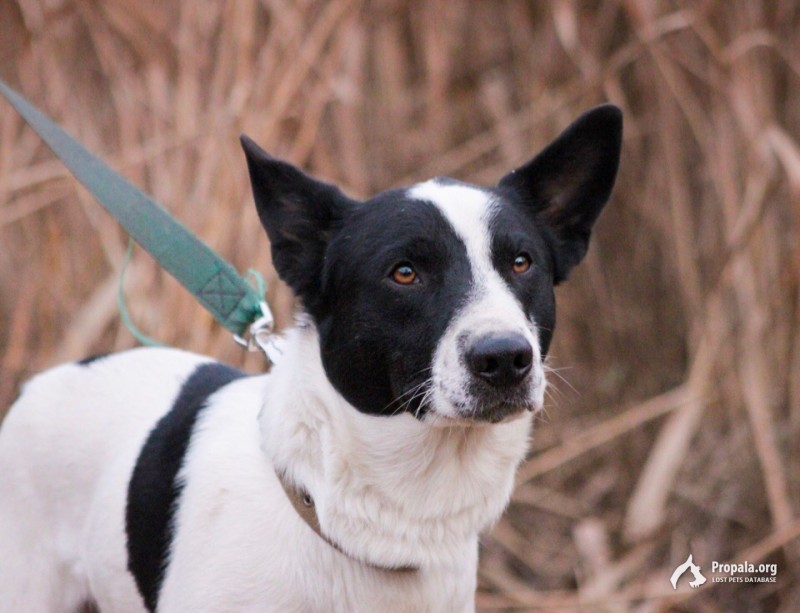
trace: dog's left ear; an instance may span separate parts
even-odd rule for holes
[[[248,137],[243,134],[240,140],[246,156],[257,212],[270,240],[273,263],[279,275],[303,301],[304,305],[313,314],[315,310],[315,300],[319,295],[325,251],[331,236],[347,211],[355,202],[344,195],[337,187],[317,180],[307,175],[289,163],[273,158]]]
[[[614,184],[619,163],[622,135],[622,113],[618,107],[607,104],[593,108],[580,117],[538,155],[526,164],[505,176],[499,183],[500,189],[509,189],[530,208],[553,232],[557,240],[554,277],[556,283],[563,281],[571,270],[586,254],[592,227],[609,197]]]

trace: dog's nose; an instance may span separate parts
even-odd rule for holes
[[[488,335],[477,339],[467,351],[465,357],[470,371],[477,377],[496,387],[510,387],[520,384],[531,369],[533,360],[533,351],[530,343],[525,337],[517,333],[508,333],[500,335]]]

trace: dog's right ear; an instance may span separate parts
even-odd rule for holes
[[[240,138],[247,160],[255,203],[260,220],[270,239],[273,263],[279,275],[304,302],[305,306],[313,311],[313,302],[319,291],[325,251],[330,238],[346,212],[355,202],[347,197],[335,186],[313,179],[289,163],[273,158],[248,137],[243,134]]]
[[[563,281],[569,272],[586,254],[592,227],[610,196],[618,170],[622,140],[622,111],[614,105],[604,104],[589,110],[580,117],[538,155],[521,167],[505,176],[499,183],[499,187],[511,190],[531,211],[551,229],[557,239],[554,278],[555,284]]]

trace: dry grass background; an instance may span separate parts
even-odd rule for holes
[[[560,318],[551,364],[557,371],[546,417],[537,429],[530,461],[523,467],[509,513],[484,540],[478,601],[482,611],[553,609],[600,611],[799,611],[800,603],[800,78],[800,6],[795,0],[706,2],[603,0],[582,2],[339,0],[132,3],[121,0],[0,0],[0,75],[151,194],[242,270],[252,265],[268,274],[272,303],[286,324],[293,300],[271,271],[266,241],[254,213],[237,135],[244,130],[269,150],[359,195],[439,174],[490,183],[537,151],[582,110],[608,99],[626,112],[624,155],[616,193],[597,229],[589,258],[559,292]],[[130,333],[120,325],[115,294],[126,238],[4,102],[0,102],[0,414],[11,403],[23,378],[56,362],[135,345]],[[144,331],[169,343],[256,370],[265,368],[259,356],[245,356],[189,295],[139,251],[126,279],[130,310]],[[778,563],[777,584],[712,584],[673,592],[667,578],[690,550],[708,575],[710,560]]]

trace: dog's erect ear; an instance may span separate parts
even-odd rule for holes
[[[313,179],[289,163],[275,159],[263,150],[249,137],[242,135],[240,140],[247,159],[253,193],[258,215],[270,241],[274,266],[280,276],[304,302],[305,306],[313,312],[314,301],[319,292],[325,251],[330,238],[347,210],[355,202],[348,198],[335,186]]]
[[[617,175],[622,137],[622,113],[618,107],[607,104],[593,108],[580,117],[538,155],[526,164],[505,176],[499,183],[499,188],[512,190],[516,198],[522,199],[553,231],[557,240],[554,276],[556,283],[563,281],[571,270],[586,254],[592,227],[609,197]]]

